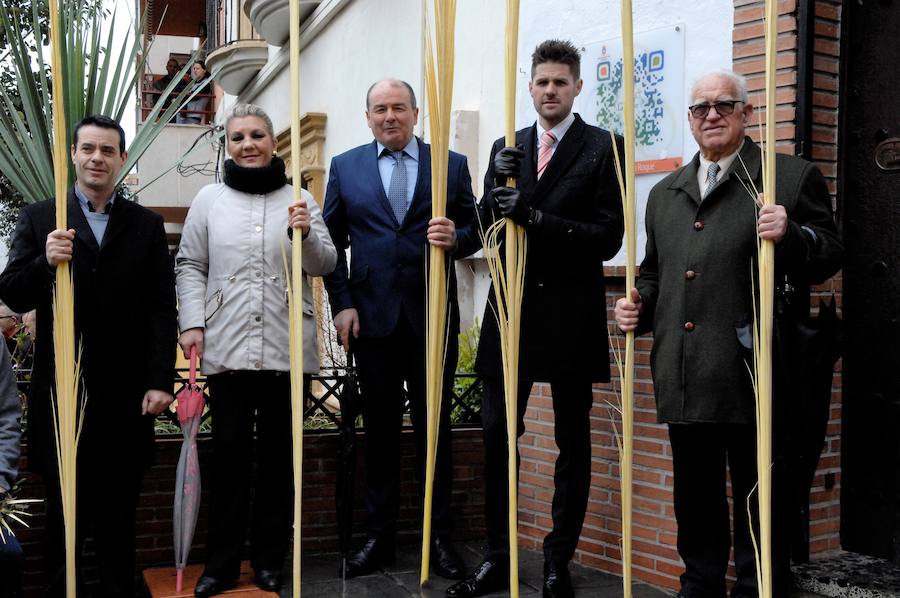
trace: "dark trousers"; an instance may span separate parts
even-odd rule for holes
[[[552,510],[553,528],[545,538],[543,547],[545,560],[564,566],[572,559],[582,529],[590,487],[590,430],[589,415],[593,400],[590,382],[559,381],[551,383],[555,425],[555,438],[559,453],[555,465]],[[485,378],[482,416],[485,456],[485,516],[489,542],[487,558],[503,562],[508,560],[509,549],[508,528],[508,453],[505,404],[502,380]],[[519,380],[517,437],[524,433],[524,415],[533,382]],[[517,450],[517,471],[519,458]]]
[[[399,513],[401,456],[400,449],[404,407],[403,388],[405,382],[416,447],[416,469],[422,498],[424,495],[424,476],[427,434],[427,421],[425,387],[425,340],[415,334],[402,315],[396,328],[388,337],[352,339],[357,362],[365,436],[365,505],[367,513],[366,531],[369,537],[383,537],[392,542],[396,534],[396,521]],[[448,537],[452,529],[450,504],[452,488],[452,465],[450,423],[450,394],[458,353],[457,339],[453,336],[447,346],[444,373],[445,380],[439,429],[432,503],[432,538]]]
[[[231,371],[208,376],[212,423],[212,472],[210,488],[209,528],[205,574],[223,580],[236,580],[239,576],[240,564],[251,512],[251,488],[253,492],[252,518],[250,525],[250,562],[255,570],[282,570],[292,535],[293,491],[292,472],[290,378],[289,373],[273,372]],[[253,474],[254,459],[256,464],[255,480]]]
[[[140,466],[114,456],[115,446],[110,446],[111,455],[79,455],[76,506],[76,561],[79,596],[83,594],[81,575],[81,555],[85,539],[92,536],[100,587],[94,596],[106,598],[132,598],[135,594],[135,516],[143,470]],[[47,514],[44,539],[44,567],[47,577],[46,597],[65,597],[65,556],[64,525],[58,476],[56,470],[44,472]]]
[[[24,554],[15,536],[11,535],[5,528],[3,532],[5,541],[0,538],[0,598],[20,598],[22,590],[22,578],[24,562]]]
[[[669,431],[673,457],[674,483],[674,508],[678,526],[677,547],[686,568],[681,577],[682,593],[688,598],[723,598],[726,594],[726,577],[732,538],[726,487],[726,464],[731,483],[733,502],[733,541],[736,578],[731,594],[733,598],[755,598],[757,594],[756,561],[750,533],[747,500],[752,491],[750,506],[755,533],[758,540],[758,505],[755,487],[757,480],[755,426],[749,425],[699,423],[695,424],[669,424]],[[777,462],[773,469],[772,549],[773,571],[773,595],[777,598],[788,598],[791,584],[789,538],[783,507],[783,494],[787,487],[782,466]]]

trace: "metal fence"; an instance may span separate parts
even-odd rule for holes
[[[318,375],[306,376],[304,421],[306,429],[335,429],[341,424],[343,400],[347,392],[354,392],[347,386],[354,383],[356,376],[348,376],[347,369],[322,369]],[[479,375],[468,373],[457,373],[454,377],[454,383],[449,397],[444,397],[444,401],[450,400],[451,424],[458,426],[480,425],[480,413],[483,383]],[[167,410],[157,418],[157,435],[180,434],[177,416],[173,410]],[[31,369],[21,369],[16,371],[18,389],[22,396],[27,397],[30,384]],[[176,370],[173,386],[176,395],[188,385],[188,369]],[[210,411],[207,407],[203,415],[201,430],[209,429]],[[205,386],[205,377],[198,376],[197,382],[202,388],[208,404],[209,396]],[[411,426],[408,414],[408,401],[404,395],[403,400],[405,405],[404,426]]]

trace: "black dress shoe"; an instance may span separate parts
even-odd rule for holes
[[[277,570],[270,570],[260,569],[254,571],[254,583],[260,588],[266,591],[275,592],[279,591],[283,585],[281,571]]]
[[[473,598],[497,591],[507,589],[509,585],[509,571],[507,565],[486,559],[476,568],[474,572],[463,580],[449,587],[446,591],[447,598]]]
[[[386,565],[392,564],[395,559],[394,543],[382,538],[369,538],[361,549],[347,560],[345,571],[339,571],[339,576],[345,575],[347,579],[372,573]]]
[[[464,571],[461,559],[454,549],[452,544],[449,540],[438,537],[432,541],[431,565],[433,570],[437,575],[447,579],[458,580],[464,578]]]
[[[202,575],[198,580],[195,587],[194,593],[197,598],[207,598],[221,593],[235,586],[235,582],[230,580],[224,580],[205,575]]]
[[[574,592],[567,566],[547,562],[544,566],[544,581],[542,589],[543,598],[574,598]]]

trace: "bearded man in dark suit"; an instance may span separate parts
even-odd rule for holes
[[[603,260],[612,258],[622,245],[623,225],[621,197],[615,172],[612,139],[609,132],[586,124],[571,108],[581,88],[579,51],[568,41],[549,40],[539,45],[532,56],[532,77],[528,87],[538,114],[537,123],[516,133],[517,148],[506,148],[502,138],[495,142],[485,181],[485,192],[480,208],[485,224],[502,215],[525,227],[528,238],[519,353],[518,435],[523,434],[526,403],[534,382],[548,382],[552,389],[556,440],[559,451],[554,479],[553,528],[544,541],[544,597],[573,596],[568,567],[578,542],[586,510],[590,480],[590,440],[589,417],[593,402],[592,383],[609,381]],[[479,596],[508,586],[507,467],[507,441],[500,344],[493,289],[484,316],[475,369],[486,379],[482,413],[485,453],[485,502],[488,549],[481,565],[466,579],[446,590],[449,597]],[[517,189],[504,186],[507,176],[517,179]]]
[[[21,209],[11,245],[9,261],[0,278],[0,299],[19,313],[37,309],[37,330],[28,417],[29,467],[43,477],[47,498],[44,562],[51,597],[64,594],[64,561],[63,532],[51,398],[55,393],[52,298],[57,264],[69,261],[73,279],[76,342],[81,352],[81,390],[87,398],[78,452],[78,551],[86,535],[93,535],[99,573],[99,596],[135,596],[135,512],[143,473],[152,458],[155,417],[173,402],[174,361],[177,332],[174,278],[162,217],[116,193],[116,180],[127,158],[124,132],[117,122],[103,115],[88,116],[75,126],[71,154],[77,180],[68,197],[66,230],[56,228],[54,200],[40,202]]]

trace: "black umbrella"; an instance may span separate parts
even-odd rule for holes
[[[806,562],[809,557],[809,496],[824,443],[830,414],[831,390],[834,365],[842,351],[842,324],[836,313],[836,305],[833,295],[830,303],[820,300],[817,318],[810,318],[806,288],[802,294],[784,282],[776,291],[773,327],[773,434],[774,481],[777,486],[773,499],[773,509],[778,511],[789,529],[782,540],[796,562]],[[738,340],[746,350],[745,357],[750,364],[753,358],[753,340],[751,319],[749,315],[735,325]]]
[[[342,557],[342,577],[345,577],[347,556],[349,552],[352,535],[354,504],[354,485],[356,469],[356,420],[360,407],[360,399],[357,374],[352,351],[347,354],[347,363],[342,387],[339,397],[341,412],[339,431],[340,438],[336,495],[337,522],[339,547]]]
[[[794,561],[807,561],[809,557],[809,497],[819,460],[824,446],[830,413],[831,389],[834,365],[841,355],[843,340],[842,322],[837,316],[835,299],[833,295],[830,302],[820,298],[817,318],[807,318],[808,308],[805,301],[795,308],[787,301],[777,301],[773,332],[774,361],[773,366],[775,457],[783,460],[786,475],[789,480],[789,507],[791,551]]]

